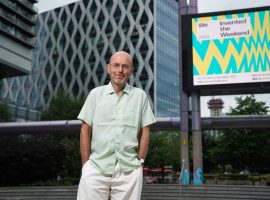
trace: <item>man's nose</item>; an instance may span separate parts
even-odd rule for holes
[[[123,66],[121,65],[119,65],[118,70],[119,72],[123,72]]]

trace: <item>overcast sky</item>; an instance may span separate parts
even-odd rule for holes
[[[227,10],[231,10],[243,8],[261,7],[264,6],[270,6],[270,0],[198,0],[198,12],[209,12]]]
[[[198,12],[210,12],[226,10],[231,10],[243,8],[248,8],[266,6],[270,6],[270,0],[222,0],[224,1],[218,0],[198,0]],[[78,1],[79,0],[39,0],[39,1],[36,5],[39,11],[39,13],[59,7],[70,3]],[[215,96],[215,98],[222,98],[224,102],[224,107],[223,112],[228,112],[230,106],[233,107],[235,106],[235,95],[231,95],[227,96]],[[201,97],[201,115],[204,116],[209,116],[210,114],[209,110],[207,107],[207,102],[213,97]],[[270,108],[270,94],[261,94],[259,95],[255,95],[257,99],[257,100],[267,102],[267,106],[269,106]]]
[[[263,6],[270,6],[270,0],[222,0],[224,1],[218,0],[198,0],[198,11],[201,12],[208,12],[226,10],[230,10],[242,8],[258,7]],[[68,4],[79,0],[39,0],[39,1],[36,5],[37,8],[38,6],[39,12],[43,12],[49,10]]]

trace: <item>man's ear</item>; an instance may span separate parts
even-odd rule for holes
[[[107,71],[109,75],[110,73],[110,67],[108,63],[107,65]]]

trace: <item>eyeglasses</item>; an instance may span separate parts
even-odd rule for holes
[[[132,66],[127,64],[111,63],[113,64],[108,64],[111,66],[115,68],[123,67],[121,68],[125,69],[128,69]]]

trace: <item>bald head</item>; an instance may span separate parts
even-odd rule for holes
[[[122,51],[118,51],[111,56],[109,64],[107,66],[107,71],[110,76],[112,85],[115,90],[117,94],[120,94],[123,90],[129,78],[133,72],[133,62],[131,56],[126,52]]]
[[[112,62],[116,57],[120,57],[124,58],[128,60],[130,66],[133,67],[133,61],[129,53],[128,53],[124,51],[119,51],[115,53],[111,56],[110,61],[109,63],[113,63]]]

